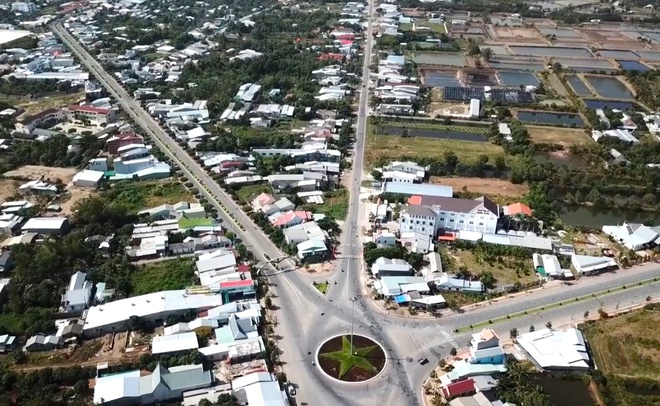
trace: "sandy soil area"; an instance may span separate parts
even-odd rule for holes
[[[68,168],[50,167],[31,165],[27,165],[5,173],[4,176],[11,177],[18,177],[27,178],[34,180],[41,178],[48,179],[54,181],[59,178],[65,185],[70,183],[78,170],[74,168]]]
[[[462,177],[431,177],[431,183],[452,186],[455,191],[461,191],[465,186],[468,192],[477,193],[487,195],[494,195],[516,197],[522,196],[529,191],[527,186],[520,184],[514,184],[506,180],[496,179],[489,179]]]

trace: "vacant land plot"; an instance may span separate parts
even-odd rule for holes
[[[10,179],[0,179],[0,200],[5,201],[18,193],[18,187],[21,182]]]
[[[166,290],[174,290],[181,289],[195,284],[196,279],[194,269],[194,260],[191,258],[179,258],[138,265],[138,269],[132,276],[133,295],[141,295]]]
[[[145,208],[150,208],[165,204],[174,204],[182,201],[189,202],[196,202],[195,198],[180,182],[172,181],[134,182],[127,181],[118,183],[104,193],[108,200],[115,204],[124,206],[128,211],[138,211]]]
[[[455,260],[458,267],[465,266],[467,270],[476,275],[482,272],[490,272],[494,276],[497,286],[503,286],[513,284],[517,282],[523,284],[531,283],[537,280],[534,272],[531,260],[527,263],[514,259],[516,258],[499,257],[497,262],[489,262],[481,260],[475,253],[465,250],[456,250],[451,252],[451,255]]]
[[[660,322],[660,311],[644,310],[613,318],[598,321],[584,330],[595,358],[596,364],[601,371],[606,374],[619,374],[631,376],[642,376],[656,378],[660,375],[660,340],[657,335],[657,327]]]
[[[47,96],[34,101],[23,99],[15,99],[14,101],[17,106],[22,108],[26,111],[18,118],[23,118],[27,116],[32,115],[49,108],[56,108],[73,104],[75,104],[82,100],[85,96],[84,91],[79,93]],[[7,100],[11,102],[11,99]]]
[[[450,186],[457,192],[462,191],[484,195],[491,197],[498,196],[513,198],[519,198],[528,193],[529,189],[526,185],[520,184],[514,184],[507,180],[499,179],[487,179],[467,177],[430,177],[430,183],[439,184]]]
[[[446,139],[417,137],[413,138],[404,138],[392,135],[376,135],[372,133],[367,136],[367,150],[365,156],[366,166],[372,167],[381,160],[409,159],[413,160],[421,158],[442,158],[445,152],[452,152],[456,154],[461,162],[475,162],[480,155],[487,155],[492,161],[498,156],[506,156],[500,146],[487,142],[458,141]]]
[[[74,168],[49,167],[33,165],[26,165],[16,169],[5,173],[3,176],[29,179],[33,180],[41,178],[48,179],[52,182],[59,178],[64,184],[69,184],[78,170]]]
[[[79,202],[89,197],[96,192],[94,191],[96,190],[81,188],[72,187],[68,189],[68,193],[61,196],[59,201],[56,203],[60,205],[63,214],[73,214],[73,207]]]
[[[527,42],[535,42],[544,40],[543,36],[534,28],[515,27],[495,26],[491,26],[489,29],[494,39],[503,40],[517,40]]]
[[[567,148],[572,145],[581,144],[588,142],[588,138],[584,131],[579,129],[558,128],[543,126],[526,126],[530,135],[532,142],[537,143],[547,143],[560,144]]]
[[[324,214],[336,220],[343,220],[346,218],[348,207],[348,191],[344,188],[326,192],[323,198],[325,203],[318,205],[305,205],[301,207],[305,210],[312,211],[316,213]]]
[[[248,185],[240,188],[236,193],[240,201],[244,204],[248,204],[261,193],[272,193],[272,189],[267,185]]]

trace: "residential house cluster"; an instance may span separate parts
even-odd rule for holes
[[[493,377],[506,371],[505,362],[506,356],[500,344],[498,335],[492,329],[486,329],[474,334],[470,342],[468,352],[463,359],[452,362],[452,369],[438,376],[440,384],[439,391],[447,404],[453,406],[476,405],[485,406],[516,406],[509,403],[504,403],[497,398],[495,390],[499,382]]]
[[[311,72],[317,82],[323,86],[319,91],[319,95],[315,96],[316,99],[322,101],[334,101],[343,100],[351,91],[346,81],[346,74],[340,65],[330,65]]]

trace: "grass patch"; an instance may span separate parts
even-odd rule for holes
[[[243,204],[249,204],[257,196],[262,193],[272,193],[272,188],[267,185],[262,185],[256,184],[254,185],[247,185],[240,188],[236,193],[238,197]]]
[[[473,294],[460,292],[442,291],[440,293],[445,300],[449,308],[453,309],[457,309],[468,305],[475,304],[481,302],[485,300],[485,296],[482,294]]]
[[[188,286],[194,285],[196,280],[194,269],[194,259],[190,258],[179,258],[175,259],[150,263],[138,266],[138,269],[132,276],[133,295],[141,295],[166,290],[173,290],[182,289]]]
[[[325,193],[323,197],[325,203],[318,205],[304,205],[302,209],[317,213],[324,214],[336,220],[343,220],[347,217],[349,193],[346,189],[343,188]]]
[[[338,361],[340,364],[339,379],[343,378],[354,366],[370,372],[377,372],[377,368],[372,365],[365,357],[372,352],[378,349],[378,345],[376,345],[360,348],[354,348],[351,353],[351,344],[347,336],[342,336],[342,350],[321,354],[319,356]]]
[[[489,142],[480,142],[418,137],[408,138],[392,135],[376,135],[373,131],[373,126],[370,125],[366,143],[365,164],[370,169],[384,161],[401,160],[418,160],[422,158],[444,158],[444,153],[450,151],[454,152],[462,163],[475,163],[480,155],[487,155],[492,162],[498,156],[506,157],[502,148]]]
[[[107,190],[103,192],[103,197],[114,205],[125,207],[128,211],[135,212],[145,208],[150,208],[165,204],[173,204],[181,201],[192,202],[197,202],[194,197],[180,182],[138,182],[129,181],[117,183]]]
[[[445,124],[439,121],[427,120],[392,121],[388,120],[389,121],[379,121],[373,124],[376,127],[390,127],[407,128],[411,129],[413,128],[433,130],[443,131],[452,132],[450,131],[463,132],[467,132],[481,134],[486,134],[489,128],[489,125],[474,124],[476,125]]]
[[[641,376],[655,378],[660,377],[660,340],[657,334],[660,321],[660,311],[645,310],[635,312],[609,319],[602,319],[583,329],[592,349],[598,368],[605,374],[621,374],[629,376]]]
[[[565,147],[569,147],[572,145],[583,144],[588,141],[588,137],[582,129],[558,128],[543,126],[534,126],[526,125],[533,143],[547,143],[560,144]]]
[[[318,290],[321,294],[326,295],[329,288],[329,282],[325,281],[327,282],[318,283],[316,282],[312,282],[312,286],[314,286],[316,290]]]
[[[458,266],[464,266],[470,271],[477,274],[483,271],[491,272],[496,280],[498,286],[513,284],[517,282],[524,284],[536,281],[537,279],[532,269],[532,264],[531,260],[523,261],[508,257],[498,257],[497,263],[492,263],[481,260],[477,255],[471,251],[463,250],[453,250],[450,254],[456,261]],[[519,270],[526,265],[525,270]]]
[[[178,222],[179,227],[183,229],[193,228],[199,226],[209,226],[213,225],[213,218],[182,218]]]

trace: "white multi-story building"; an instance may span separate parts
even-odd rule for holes
[[[499,206],[484,197],[473,200],[441,197],[433,197],[433,205],[423,206],[408,205],[402,210],[399,221],[401,233],[413,232],[435,236],[440,229],[454,231],[474,231],[486,233],[496,233],[499,216]]]
[[[12,11],[15,11],[23,13],[34,13],[36,10],[35,4],[32,2],[12,2],[11,7]]]

